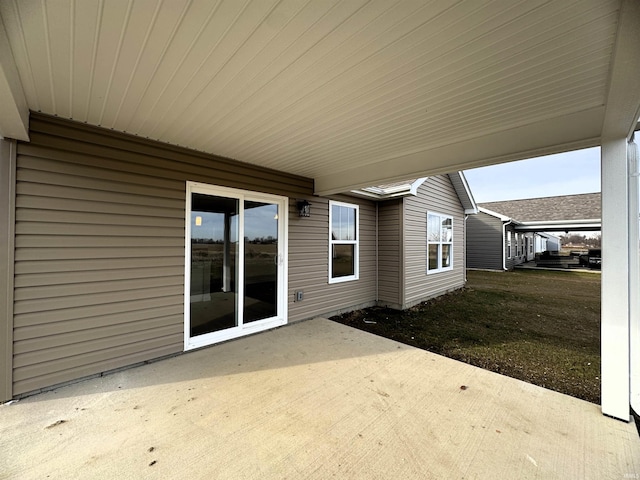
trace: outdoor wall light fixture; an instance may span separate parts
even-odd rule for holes
[[[306,200],[301,200],[297,201],[297,207],[299,214],[300,217],[310,217],[310,209],[311,203],[310,203]]]

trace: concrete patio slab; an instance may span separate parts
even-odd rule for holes
[[[322,319],[317,319],[64,387],[0,407],[0,479],[80,478],[85,479],[302,479],[450,479],[545,478],[572,479],[613,479],[640,478],[640,440],[634,425],[602,416],[598,406]]]

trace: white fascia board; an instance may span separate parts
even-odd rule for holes
[[[457,174],[464,189],[464,193],[468,202],[471,206],[465,209],[465,214],[478,214],[478,207],[473,196],[470,188],[463,171],[458,171]],[[461,192],[458,192],[459,197]]]
[[[520,222],[516,229],[523,231],[530,231],[537,230],[541,231],[548,230],[556,230],[560,229],[565,230],[570,230],[579,228],[582,229],[590,229],[599,230],[601,227],[601,219],[585,219],[583,220],[567,220],[551,221],[529,222]]]
[[[510,221],[513,220],[509,217],[500,214],[491,210],[481,207],[477,207],[478,211],[479,212],[487,214],[495,217],[499,219],[504,222]]]
[[[558,224],[540,223],[531,225],[523,226],[520,225],[516,226],[516,230],[524,232],[529,231],[594,231],[601,230],[601,224],[597,223],[589,224],[590,223],[578,224]]]
[[[640,3],[636,0],[623,0],[619,16],[617,35],[610,73],[609,85],[601,137],[603,141],[612,139],[629,138],[637,127],[640,114],[640,97],[638,93],[638,80],[640,76],[640,56],[638,52],[638,38],[640,38]]]
[[[383,188],[375,186],[352,190],[350,192],[352,194],[381,200],[412,195],[417,195],[417,190],[428,177],[423,177],[409,184],[399,185],[387,188]]]
[[[9,138],[26,141],[29,141],[28,129],[29,115],[29,111],[26,99],[6,32],[2,21],[0,21],[0,105],[2,105],[2,112],[0,115],[0,136],[4,138]]]
[[[427,177],[423,177],[419,178],[411,184],[410,189],[410,194],[417,196],[417,192],[419,187],[429,178]]]
[[[344,170],[334,171],[314,178],[315,195],[325,196],[406,179],[453,172],[484,166],[596,146],[600,145],[600,138],[605,106],[597,106],[590,109],[542,120],[446,145],[441,145],[419,151],[400,153],[365,166],[361,165]]]

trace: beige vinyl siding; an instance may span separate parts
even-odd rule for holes
[[[329,240],[329,198],[309,198],[311,204],[311,217],[299,217],[293,204],[289,222],[289,273],[288,278],[289,322],[321,315],[328,315],[352,309],[356,307],[370,306],[375,304],[376,279],[376,205],[371,201],[345,196],[335,196],[330,199],[360,205],[359,212],[360,223],[359,230],[359,279],[340,283],[328,284]],[[300,302],[293,302],[295,292],[300,290],[304,291],[304,300]]]
[[[503,222],[498,218],[480,211],[478,214],[469,216],[467,220],[467,267],[480,269],[503,270],[503,248],[506,253],[506,238],[503,239]]]
[[[379,279],[378,284],[378,299],[380,304],[401,309],[402,303],[403,251],[403,227],[402,223],[403,199],[398,199],[379,203],[378,217],[378,243],[379,247],[378,258]]]
[[[404,297],[403,308],[407,308],[428,299],[459,288],[463,287],[465,283],[464,252],[464,210],[448,176],[444,175],[430,177],[419,187],[417,196],[406,197],[404,201],[404,223],[405,229],[404,249],[405,253],[404,278]],[[427,262],[426,217],[428,211],[453,216],[453,269],[448,271],[427,274]]]
[[[13,346],[13,396],[71,380],[183,351],[183,322],[185,189],[187,180],[288,196],[294,210],[296,197],[311,197],[313,180],[281,173],[72,122],[34,114],[31,118],[31,143],[18,143],[16,196],[15,287]],[[317,297],[334,304],[336,295],[343,298],[341,304],[363,301],[371,293],[337,286],[333,291],[310,296],[315,309],[321,303]],[[303,252],[309,234],[326,243],[328,224],[319,232],[308,231],[305,226],[289,239],[292,251]],[[375,282],[370,260],[373,242],[367,232],[362,248],[365,260],[360,277],[373,276],[362,284]],[[308,275],[326,282],[327,249],[323,245],[324,270]],[[363,221],[370,225],[373,217],[371,207],[362,209]],[[323,210],[321,201],[314,201],[318,214]],[[312,316],[311,308],[306,310],[305,316]],[[350,294],[337,295],[343,289]]]

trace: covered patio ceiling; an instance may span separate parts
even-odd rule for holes
[[[316,194],[328,194],[373,185],[598,145],[605,138],[626,138],[636,124],[640,109],[640,6],[633,0],[494,1],[284,0],[239,1],[145,0],[7,0],[0,3],[0,136],[28,140],[28,111],[38,111],[276,169],[315,179]]]

